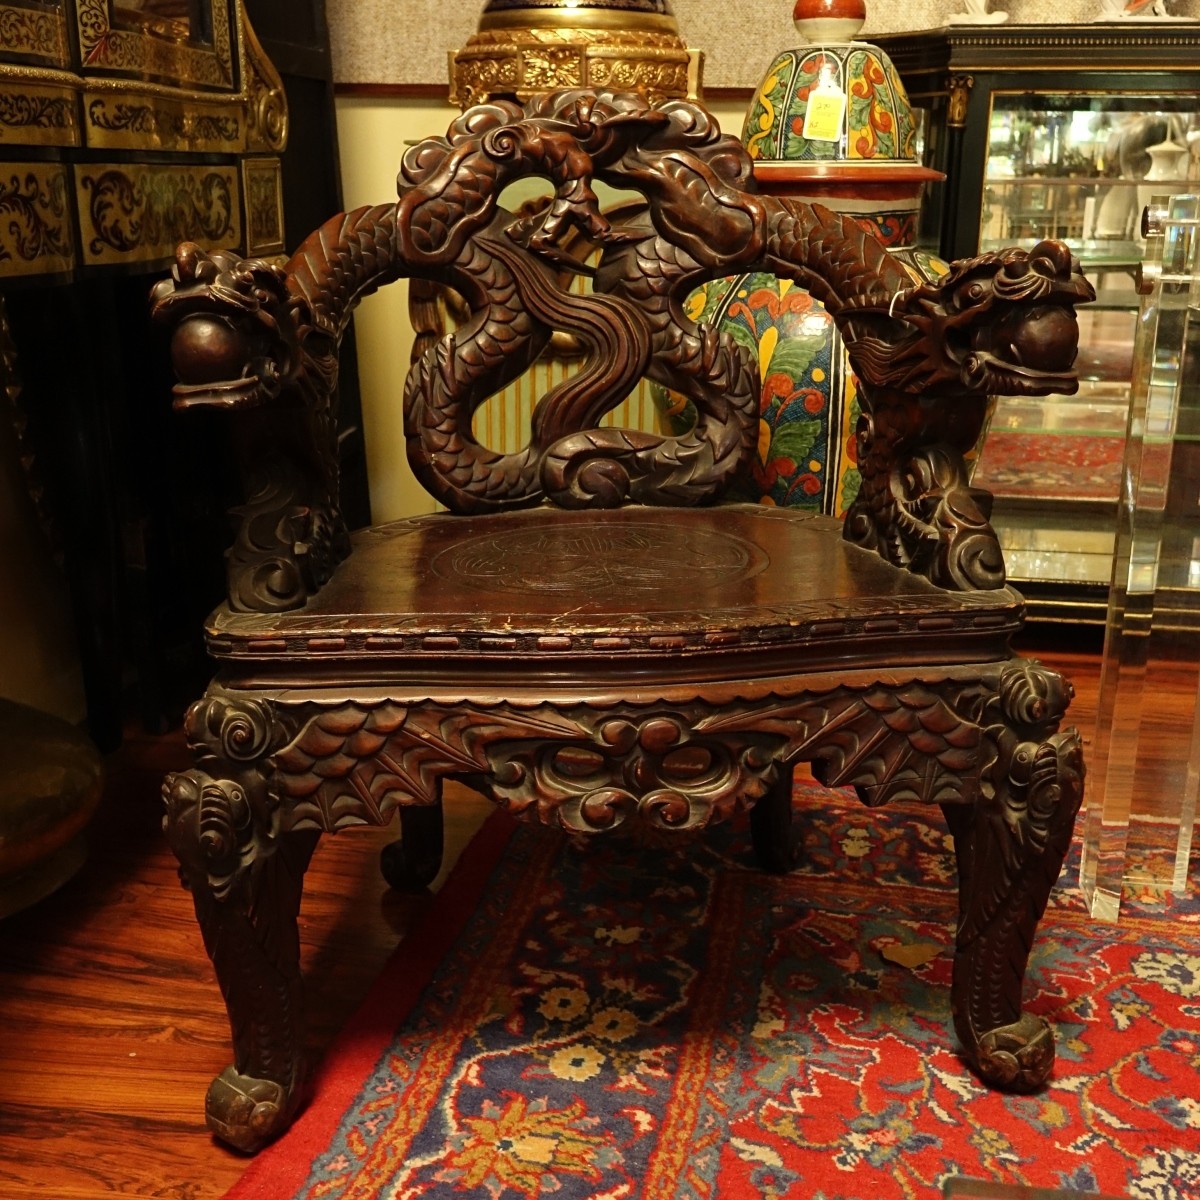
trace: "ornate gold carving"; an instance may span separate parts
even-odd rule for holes
[[[154,76],[179,84],[205,86],[231,91],[234,78],[228,0],[212,0],[213,45],[212,49],[164,39],[147,32],[124,29],[111,25],[109,0],[77,0],[76,11],[83,71],[98,68]]]
[[[575,47],[548,48],[527,49],[522,55],[523,85],[526,90],[553,90],[558,88],[582,86],[584,74],[584,62],[581,50]]]
[[[689,94],[689,62],[657,61],[651,58],[632,59],[616,57],[610,58],[595,57],[589,61],[589,83],[593,86],[665,96],[685,96]]]
[[[40,164],[32,163],[12,168],[13,174],[0,177],[0,278],[66,272],[74,268],[74,255],[71,216],[67,199],[68,192],[67,167],[58,163]]]
[[[501,92],[516,93],[521,75],[521,59],[518,51],[510,54],[496,54],[484,57],[473,58],[465,55],[451,56],[450,70],[451,86],[451,101],[460,104],[465,108],[483,100],[489,95]]]
[[[178,243],[189,239],[207,248],[229,248],[241,244],[240,189],[235,166],[186,167],[142,164],[96,164],[78,168],[76,191],[81,223],[84,260],[88,265],[124,262],[150,262],[169,259]]]
[[[953,74],[949,80],[949,103],[947,117],[947,125],[952,128],[965,128],[970,95],[974,84],[974,77],[969,74]]]
[[[84,97],[84,113],[90,146],[108,149],[153,149],[237,153],[246,147],[246,126],[241,105],[230,103],[206,104],[201,97],[179,97],[133,92],[103,93],[87,92]]]
[[[288,118],[286,98],[281,78],[262,48],[247,19],[242,22],[243,44],[244,89],[247,103],[248,147],[251,151],[281,152],[286,146],[288,130]]]
[[[466,107],[497,93],[514,94],[523,99],[541,91],[592,84],[641,91],[653,99],[685,98],[695,92],[698,74],[693,57],[677,34],[657,25],[647,28],[552,26],[527,28],[486,26],[470,38],[466,46],[450,55],[451,101]]]
[[[246,221],[246,256],[260,257],[281,253],[284,248],[281,165],[277,158],[265,159],[248,159],[243,161],[243,180]]]
[[[0,82],[0,145],[75,146],[79,144],[79,132],[74,89],[61,86],[46,86],[5,80]]]
[[[7,53],[39,58],[54,66],[65,66],[67,62],[67,50],[65,21],[61,9],[33,9],[0,3],[0,44]]]

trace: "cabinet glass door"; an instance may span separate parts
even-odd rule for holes
[[[1187,191],[1199,173],[1200,129],[1193,96],[1087,93],[1039,94],[993,92],[980,227],[980,251],[1056,237],[1068,241],[1097,290],[1097,302],[1080,309],[1079,391],[1076,395],[1039,398],[1000,397],[975,480],[996,495],[994,518],[1012,580],[1039,603],[1040,615],[1103,618],[1103,595],[1110,580],[1138,305],[1137,281],[1146,246],[1139,219],[1151,196]]]

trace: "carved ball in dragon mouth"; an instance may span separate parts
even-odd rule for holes
[[[221,318],[208,315],[195,315],[185,319],[175,330],[171,342],[171,356],[178,376],[185,385],[216,383],[240,378],[250,355],[249,343],[243,333]]]
[[[1077,319],[1073,309],[1060,305],[1041,305],[1030,308],[1015,308],[998,321],[992,334],[993,351],[1014,364],[1030,369],[1050,373],[1060,373],[1068,370],[1074,362],[1078,351],[1078,330]]]

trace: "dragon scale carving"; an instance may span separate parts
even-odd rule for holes
[[[786,763],[813,761],[828,786],[855,786],[868,806],[901,799],[952,804],[973,801],[981,784],[985,738],[995,735],[979,716],[993,692],[1003,696],[1011,677],[1024,679],[1026,665],[1019,660],[993,681],[974,675],[900,687],[842,685],[828,692],[715,705],[703,702],[623,704],[402,704],[392,700],[248,701],[217,687],[189,711],[188,734],[204,780],[187,784],[179,803],[214,798],[212,820],[198,809],[202,843],[210,847],[209,884],[221,898],[229,896],[237,870],[270,855],[280,834],[298,830],[334,831],[353,825],[386,823],[403,805],[436,803],[443,776],[465,777],[514,812],[583,833],[605,832],[628,820],[644,818],[668,828],[700,827],[751,805]],[[1037,729],[1055,723],[1062,712],[1055,711],[1018,726]],[[665,808],[649,799],[665,789],[682,797]],[[604,800],[618,791],[626,796],[617,803]]]
[[[943,284],[916,286],[879,242],[852,222],[823,208],[756,195],[744,150],[697,107],[678,100],[654,106],[634,94],[562,92],[517,105],[500,101],[469,110],[440,138],[426,139],[404,154],[399,202],[336,216],[303,244],[285,270],[181,246],[174,278],[155,290],[158,317],[175,326],[176,404],[309,413],[303,430],[264,453],[283,423],[263,416],[244,456],[267,474],[256,481],[230,561],[231,601],[236,608],[276,611],[301,605],[346,550],[336,499],[333,417],[337,343],[356,302],[369,291],[402,275],[447,284],[462,294],[474,316],[425,352],[410,374],[405,399],[409,458],[424,486],[454,511],[491,511],[552,501],[573,507],[642,503],[696,504],[717,498],[752,447],[757,421],[758,369],[746,349],[687,318],[682,302],[697,284],[716,275],[765,268],[811,289],[837,319],[863,386],[866,415],[859,433],[863,490],[847,521],[847,537],[947,587],[993,587],[1004,580],[983,494],[968,488],[960,457],[978,432],[987,393],[1069,391],[1075,305],[1092,294],[1066,248],[1053,242],[958,263]],[[470,420],[484,400],[526,369],[556,331],[574,334],[587,348],[581,373],[541,398],[524,449],[500,455],[475,441]],[[691,397],[700,415],[695,429],[677,438],[595,427],[643,373]],[[560,288],[559,273],[586,269],[559,246],[575,230],[603,249],[591,294],[578,297]],[[646,217],[614,227],[599,209],[592,180],[640,190],[649,204]],[[516,218],[498,204],[507,184],[534,174],[550,180],[555,195],[540,212]],[[933,391],[962,398],[937,427],[913,397]]]

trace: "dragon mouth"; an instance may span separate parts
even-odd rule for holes
[[[1078,379],[1073,370],[1048,371],[1003,359],[986,351],[977,350],[970,353],[963,362],[962,371],[963,382],[974,388],[994,393],[1039,394],[1053,393],[1074,394],[1078,389]]]
[[[241,379],[190,384],[178,383],[172,389],[174,410],[181,411],[203,407],[223,409],[246,409],[260,407],[270,399],[269,389],[264,385],[264,381],[256,376],[248,376]]]
[[[1020,394],[1074,393],[1078,387],[1074,365],[1078,350],[1078,322],[1072,307],[1055,304],[1045,304],[1026,308],[1015,306],[1001,316],[992,328],[983,331],[962,363],[962,380],[970,386],[985,387],[989,392],[1014,391]]]

